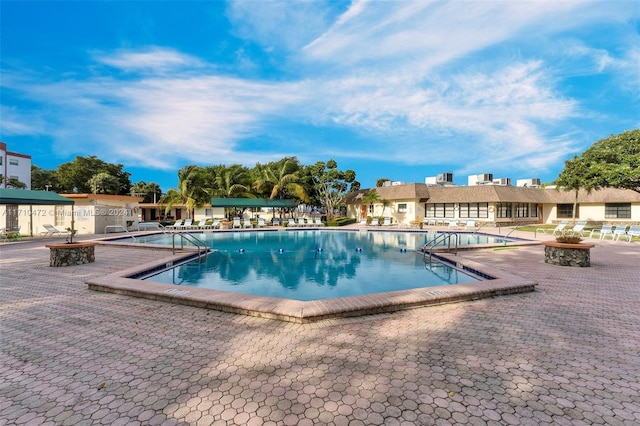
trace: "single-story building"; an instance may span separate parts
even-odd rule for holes
[[[67,226],[64,218],[71,217],[74,201],[61,196],[55,192],[27,190],[7,188],[0,188],[0,209],[3,219],[0,226],[8,231],[14,231],[24,235],[34,236],[45,230],[43,225],[49,225],[65,227],[70,225],[70,219]]]
[[[373,188],[378,194],[379,201],[369,205],[362,200],[369,189],[357,191],[347,195],[347,216],[360,220],[370,217],[391,217],[393,224],[406,225],[431,219],[442,221],[453,220],[461,221],[472,220],[492,226],[510,226],[520,224],[545,223],[549,224],[572,218],[573,204],[576,197],[575,191],[566,191],[547,188],[516,187],[507,185],[446,186],[411,183]],[[611,188],[605,188],[589,192],[582,190],[578,192],[576,215],[576,220],[584,220],[594,223],[616,223],[625,224],[640,223],[640,193],[630,190]],[[382,201],[387,199],[386,207]]]
[[[126,230],[137,230],[140,219],[139,210],[139,204],[144,198],[124,195],[96,194],[59,194],[64,197],[75,202],[74,212],[62,217],[55,223],[56,227],[70,227],[72,217],[75,221],[74,226],[78,234],[100,234],[112,232],[122,232]]]

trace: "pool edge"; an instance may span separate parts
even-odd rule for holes
[[[359,296],[354,296],[313,301],[301,301],[174,285],[130,278],[150,269],[161,267],[169,267],[191,259],[198,255],[192,251],[168,256],[158,261],[140,265],[86,281],[88,288],[92,290],[196,307],[298,323],[308,323],[333,318],[349,317],[381,313],[385,313],[408,309],[489,298],[497,296],[535,291],[536,282],[498,270],[493,270],[489,273],[483,272],[487,268],[478,263],[449,254],[439,254],[455,264],[491,275],[494,279],[465,284],[458,284],[405,290]]]

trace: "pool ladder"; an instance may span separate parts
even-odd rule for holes
[[[201,240],[193,235],[189,233],[172,233],[172,251],[174,255],[176,251],[176,237],[180,237],[180,250],[184,249],[184,242],[185,240],[192,243],[198,250],[198,258],[204,257],[208,256],[209,252],[209,248],[206,243]]]
[[[442,232],[437,235],[431,240],[423,245],[422,249],[423,253],[423,260],[427,263],[427,253],[428,255],[428,261],[431,265],[433,252],[435,247],[441,243],[446,243],[448,252],[454,251],[455,255],[457,255],[458,249],[458,233],[454,232]],[[452,239],[454,244],[452,248],[452,246]]]

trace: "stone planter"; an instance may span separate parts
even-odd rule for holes
[[[563,266],[586,267],[590,267],[590,249],[595,246],[592,244],[577,244],[561,243],[554,241],[541,242],[545,249],[545,263]]]
[[[44,246],[50,249],[50,267],[59,267],[77,265],[91,263],[95,261],[95,250],[96,242],[78,242],[74,243],[51,244]]]
[[[231,229],[232,227],[233,222],[228,222],[224,221],[220,223],[220,229]]]

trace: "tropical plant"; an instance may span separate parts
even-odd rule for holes
[[[166,204],[165,211],[165,215],[169,213],[175,204],[184,204],[187,211],[187,218],[191,218],[194,207],[200,207],[209,201],[209,195],[204,186],[205,177],[202,169],[196,165],[188,165],[178,171],[178,187],[174,189],[170,189],[159,201]]]
[[[355,171],[349,169],[345,171],[338,170],[336,161],[332,159],[326,162],[318,161],[313,165],[306,168],[314,193],[314,197],[320,206],[324,207],[327,213],[327,219],[332,219],[338,209],[344,206],[345,202],[345,197],[356,177]]]
[[[561,172],[555,184],[571,189],[582,188],[589,190],[607,187],[630,189],[640,193],[640,129],[636,129],[603,139],[596,142],[580,156],[575,155],[573,159],[565,161],[565,167]]]

